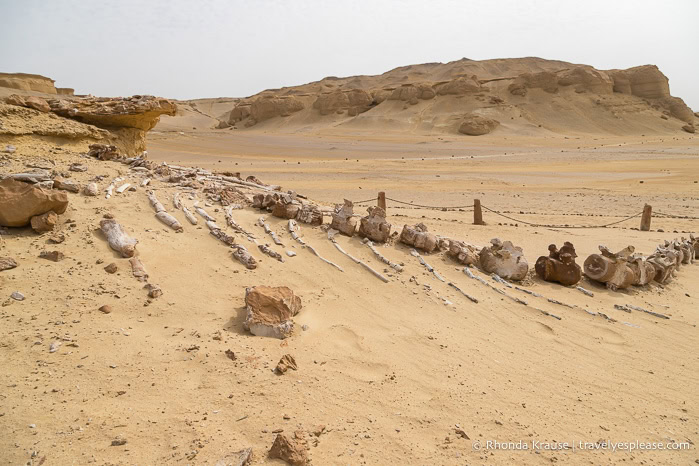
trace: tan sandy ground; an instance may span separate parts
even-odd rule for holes
[[[406,266],[385,285],[338,252],[320,229],[302,226],[302,237],[345,270],[341,273],[294,244],[280,220],[269,217],[270,224],[296,256],[282,264],[253,251],[261,263],[256,271],[246,271],[204,227],[192,227],[176,212],[186,231],[177,235],[156,220],[142,188],[107,200],[70,194],[71,205],[60,221],[67,241],[57,246],[25,229],[5,234],[1,254],[17,258],[20,267],[0,274],[0,316],[0,362],[4,375],[0,390],[0,451],[6,464],[40,463],[49,464],[212,464],[233,451],[252,445],[256,464],[281,464],[265,457],[279,428],[287,433],[324,424],[328,430],[311,449],[312,464],[607,464],[611,463],[688,464],[696,461],[699,424],[698,296],[699,264],[683,266],[672,284],[614,293],[583,279],[582,285],[596,294],[593,299],[576,290],[534,280],[525,287],[581,308],[571,309],[513,291],[532,305],[562,317],[558,320],[511,301],[465,276],[458,264],[439,253],[425,257],[443,276],[480,300],[476,305],[426,271],[402,244],[380,248],[384,255]],[[647,201],[659,212],[699,217],[699,145],[696,138],[569,138],[531,139],[398,137],[387,133],[369,138],[344,134],[278,134],[200,131],[151,133],[149,158],[241,172],[328,203],[372,198],[381,189],[391,198],[434,205],[469,205],[478,197],[487,206],[534,223],[603,224],[638,213]],[[389,220],[397,230],[405,223],[425,222],[431,231],[482,245],[497,235],[523,247],[531,267],[550,243],[574,242],[581,262],[602,243],[617,251],[629,244],[649,254],[659,242],[699,230],[696,219],[653,219],[652,232],[639,232],[637,218],[608,229],[563,229],[526,226],[485,212],[486,226],[473,226],[471,212],[401,209],[389,201]],[[302,298],[304,307],[296,319],[298,332],[286,341],[251,336],[242,329],[244,288],[259,284],[291,286]],[[139,240],[138,254],[164,295],[150,303],[127,263],[110,250],[96,227],[108,210]],[[598,441],[691,442],[686,451],[531,451],[506,451],[488,448],[486,442],[594,442]],[[73,177],[82,182],[100,173],[110,179],[127,169],[117,163],[85,161],[91,169]],[[383,267],[358,239],[340,238],[343,248],[382,271]],[[254,224],[261,213],[248,209],[234,213],[238,222],[262,239],[266,234]],[[279,377],[271,371],[285,353],[295,356],[300,370]],[[671,316],[670,320],[616,310],[613,304],[632,304]],[[172,185],[153,182],[162,203],[171,208]],[[37,258],[42,249],[63,251],[68,258],[56,263]],[[33,155],[20,151],[5,171],[17,171]],[[63,170],[75,158],[58,154],[53,158]],[[24,302],[4,301],[16,289],[28,296]],[[119,272],[110,276],[102,268],[116,261]],[[604,313],[616,322],[590,315],[581,309]],[[115,311],[105,316],[96,309],[110,304]],[[129,442],[123,446],[109,446],[119,435]],[[56,353],[49,353],[50,343],[64,341]],[[454,434],[458,423],[471,440]],[[237,354],[235,363],[223,354],[228,348]],[[224,225],[222,210],[208,209]]]

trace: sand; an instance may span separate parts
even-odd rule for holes
[[[203,226],[192,227],[176,212],[186,231],[178,235],[155,220],[143,189],[103,199],[70,194],[71,206],[60,222],[67,241],[56,246],[25,229],[3,236],[2,254],[17,258],[20,267],[0,274],[3,301],[15,289],[28,298],[0,308],[0,365],[5,369],[0,412],[0,450],[6,463],[46,463],[213,464],[233,451],[252,446],[256,464],[282,464],[265,456],[278,431],[328,427],[309,451],[313,464],[460,464],[637,463],[688,464],[698,458],[693,444],[685,451],[621,451],[580,449],[579,441],[696,442],[699,374],[697,324],[699,265],[685,265],[671,284],[614,293],[584,279],[582,285],[595,293],[591,298],[576,290],[536,280],[526,283],[528,289],[579,307],[574,310],[520,293],[532,306],[519,305],[468,278],[444,253],[424,256],[444,277],[481,301],[476,305],[429,273],[399,243],[380,248],[383,254],[406,267],[384,284],[336,251],[321,229],[301,226],[304,239],[345,270],[341,273],[291,241],[283,221],[266,216],[294,257],[282,264],[254,251],[261,264],[256,271],[245,270]],[[660,137],[459,138],[319,131],[296,134],[255,131],[169,130],[165,124],[148,134],[150,159],[251,175],[326,203],[371,199],[381,190],[391,199],[441,206],[469,205],[478,197],[488,207],[532,223],[599,225],[637,214],[647,202],[660,212],[697,217],[699,146],[691,135]],[[638,232],[638,218],[607,229],[566,229],[529,226],[484,212],[486,226],[473,226],[471,212],[413,209],[388,201],[388,219],[396,229],[422,220],[434,232],[483,245],[496,236],[522,246],[531,267],[550,243],[574,242],[581,262],[602,243],[615,250],[630,244],[648,254],[660,242],[697,229],[697,220],[654,218],[651,232]],[[246,285],[288,285],[304,300],[294,337],[283,341],[252,336],[242,329]],[[150,303],[126,261],[110,250],[96,227],[104,213],[111,212],[138,241],[139,256],[164,295]],[[81,183],[99,173],[110,179],[127,171],[121,164],[81,159],[90,169],[73,177]],[[383,272],[384,268],[358,239],[339,238],[342,248]],[[264,239],[257,210],[235,211],[237,222]],[[293,354],[300,368],[280,376],[272,372],[281,355]],[[631,304],[671,316],[669,320],[614,309],[614,304]],[[170,208],[174,187],[155,181],[158,197]],[[41,250],[61,250],[67,258],[57,264],[37,257]],[[487,441],[527,443],[527,451],[500,450]],[[574,442],[577,449],[545,450],[546,442]],[[76,160],[57,153],[53,158],[59,168]],[[113,261],[120,269],[112,276],[102,268]],[[224,225],[221,207],[207,209]],[[105,303],[114,308],[109,315],[97,311]],[[560,320],[539,313],[534,306],[560,316]],[[16,160],[2,170],[15,171],[22,165]],[[124,446],[110,446],[116,437],[128,440]],[[615,322],[583,312],[603,312]],[[63,342],[56,352],[48,352],[53,341]],[[457,424],[470,439],[455,434]],[[237,361],[224,355],[230,348]]]

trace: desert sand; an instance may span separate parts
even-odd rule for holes
[[[212,237],[202,219],[192,226],[172,203],[177,192],[191,209],[189,190],[158,175],[81,155],[96,136],[81,126],[70,126],[72,140],[25,130],[0,136],[0,143],[15,143],[16,153],[0,155],[0,174],[20,173],[36,165],[63,173],[76,161],[88,168],[69,177],[81,186],[102,174],[97,197],[68,192],[69,205],[53,232],[39,235],[27,227],[1,229],[0,256],[14,257],[19,267],[0,272],[0,364],[6,377],[0,389],[0,449],[5,464],[233,464],[232,453],[252,447],[254,464],[285,464],[266,455],[277,435],[305,431],[311,464],[618,464],[688,464],[699,460],[695,444],[699,427],[698,295],[699,261],[681,266],[672,282],[613,291],[585,277],[578,284],[595,296],[536,277],[533,265],[552,243],[574,242],[580,265],[603,244],[615,252],[629,245],[648,256],[661,242],[699,232],[699,147],[696,136],[681,129],[685,122],[629,94],[607,95],[643,109],[636,113],[589,104],[591,91],[571,92],[565,108],[553,112],[538,89],[530,90],[527,119],[509,124],[501,117],[523,107],[489,111],[501,124],[482,137],[459,134],[450,115],[423,102],[393,111],[379,107],[357,114],[312,114],[312,107],[250,125],[230,123],[235,108],[251,99],[207,99],[179,104],[176,116],[164,116],[146,135],[148,161],[220,172],[240,173],[303,195],[327,210],[346,199],[356,202],[354,212],[362,217],[382,190],[387,195],[387,220],[395,231],[422,221],[433,233],[483,247],[496,237],[522,247],[532,273],[517,286],[544,296],[539,298],[502,285],[474,266],[473,273],[528,304],[521,304],[466,276],[463,266],[441,251],[420,254],[446,281],[427,270],[396,237],[376,249],[404,269],[400,273],[381,263],[358,237],[337,236],[340,247],[389,278],[386,284],[339,252],[321,228],[300,223],[300,237],[343,271],[323,262],[290,237],[286,221],[248,205],[232,213],[240,226],[283,255],[283,263],[261,253],[253,243],[226,226],[225,207],[212,201],[205,210],[256,257],[259,266],[251,271],[231,258],[230,249]],[[255,336],[244,330],[246,286],[288,286],[303,300],[292,337],[283,340]],[[164,295],[151,300],[127,261],[110,248],[98,225],[105,214],[113,215],[137,242],[137,255]],[[516,63],[503,70],[486,63],[468,70],[487,80],[501,73],[548,71],[564,62]],[[579,442],[662,442],[666,450],[633,451],[581,446]],[[185,230],[179,234],[158,221],[145,193],[150,188]],[[401,73],[433,82],[454,79],[419,64]],[[647,203],[654,209],[650,231],[639,231],[640,216],[605,228],[595,227],[638,215]],[[391,77],[340,80],[357,89],[391,86]],[[104,190],[116,176],[136,187],[105,199]],[[299,367],[280,376],[273,369],[284,354],[293,355]],[[484,210],[485,225],[473,225],[473,199],[511,219]],[[278,247],[257,223],[262,215],[284,245]],[[61,251],[66,257],[57,263],[39,257],[41,251]],[[492,441],[527,444],[527,450],[499,449]],[[670,317],[616,309],[628,304]],[[585,118],[565,122],[571,108],[580,109]],[[58,232],[66,237],[60,245],[48,242]],[[207,194],[196,188],[196,197],[203,207]],[[16,290],[26,295],[22,302],[8,297]],[[427,126],[414,118],[432,112]],[[478,299],[475,304],[447,282]],[[16,129],[20,119],[4,114]],[[103,270],[115,262],[116,274]],[[568,99],[564,89],[554,99]]]

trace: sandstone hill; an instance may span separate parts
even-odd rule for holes
[[[54,80],[41,75],[21,73],[0,73],[0,87],[28,91],[33,91],[48,94],[73,95],[75,90],[71,88],[56,88],[54,84]]]
[[[431,63],[400,67],[377,76],[327,77],[319,81],[297,86],[266,90],[237,102],[230,112],[219,117],[221,127],[230,126],[237,129],[260,128],[267,130],[293,131],[332,128],[336,130],[381,130],[424,134],[457,133],[480,135],[491,132],[530,135],[582,133],[624,134],[665,133],[694,130],[696,116],[680,98],[671,96],[668,79],[655,65],[645,65],[623,70],[598,70],[590,66],[537,58],[503,59],[477,61],[465,59],[447,63]]]

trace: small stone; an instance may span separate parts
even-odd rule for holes
[[[50,231],[54,228],[58,221],[58,215],[53,211],[49,211],[41,215],[38,215],[31,217],[30,222],[32,228],[35,232],[40,233]]]
[[[12,145],[6,145],[4,151],[6,153],[12,154],[13,153],[16,151],[16,147]]]
[[[28,427],[32,429],[35,429],[36,428],[36,424],[29,424],[29,426]]]
[[[163,293],[161,289],[158,285],[150,284],[146,284],[143,289],[147,289],[149,297],[154,299],[160,297]]]
[[[296,256],[296,253],[293,251],[288,250],[287,249],[286,254],[288,257],[292,257]]]
[[[84,165],[78,163],[74,163],[69,166],[69,170],[75,172],[84,172],[88,170],[88,167]]]
[[[302,326],[302,330],[305,331],[309,330],[309,326],[307,324],[303,324]]]
[[[64,254],[58,251],[42,251],[39,256],[41,258],[56,262],[63,260],[65,258]]]
[[[10,297],[15,300],[17,301],[21,301],[25,300],[25,296],[20,292],[18,291],[16,291],[12,293]]]
[[[127,440],[123,438],[116,438],[118,439],[114,439],[111,443],[111,446],[122,446],[126,444],[127,442]]]
[[[278,374],[284,374],[288,369],[297,370],[297,365],[295,359],[290,354],[286,354],[281,358],[276,367],[275,370]]]
[[[105,314],[108,314],[112,312],[112,307],[109,305],[104,305],[100,307],[99,310],[100,311]]]
[[[52,342],[49,348],[49,352],[52,353],[56,352],[61,345],[61,342],[57,341],[53,341],[55,342]]]
[[[112,274],[117,272],[118,268],[116,263],[111,263],[103,268],[108,273]]]
[[[19,265],[18,264],[13,258],[7,257],[0,257],[0,271],[8,270],[11,269],[15,268]]]
[[[64,242],[65,240],[65,235],[62,233],[57,233],[53,235],[48,239],[48,243],[55,244],[59,244]]]
[[[237,358],[235,354],[232,350],[228,349],[225,352],[226,358],[227,356],[230,360],[235,361]]]

